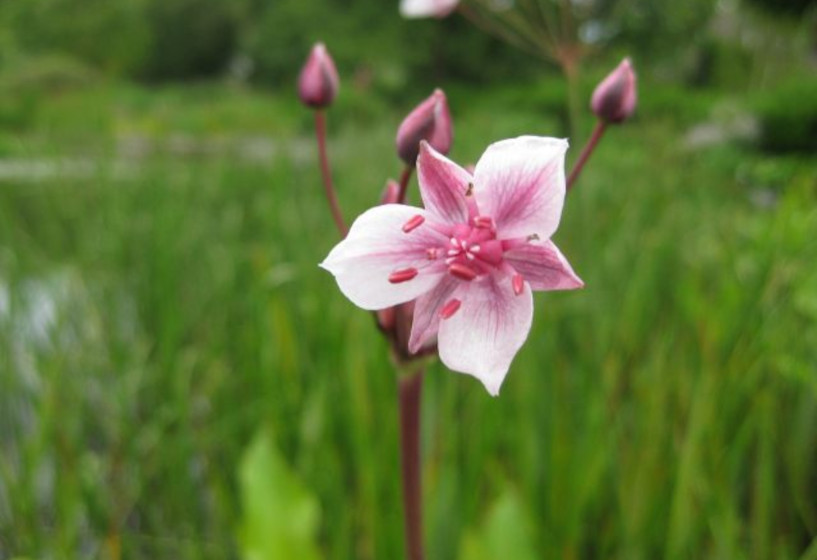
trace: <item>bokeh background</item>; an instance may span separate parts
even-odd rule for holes
[[[817,6],[803,0],[578,0],[572,3],[583,54],[572,82],[582,113],[570,120],[567,83],[560,67],[488,37],[459,16],[437,21],[403,21],[393,0],[5,0],[0,3],[0,558],[254,558],[401,559],[403,552],[395,373],[369,314],[353,308],[317,264],[338,239],[322,196],[310,112],[296,102],[294,79],[313,41],[325,40],[342,73],[342,92],[329,115],[329,146],[342,205],[349,219],[376,202],[387,179],[401,172],[392,144],[400,119],[437,85],[448,93],[455,126],[454,160],[473,163],[491,141],[523,134],[571,136],[571,162],[594,124],[586,105],[593,87],[625,55],[631,55],[639,75],[640,103],[634,120],[610,130],[568,201],[556,241],[588,286],[581,292],[537,294],[534,326],[498,398],[490,398],[478,382],[431,364],[424,387],[422,429],[428,558],[441,559],[628,558],[817,559]]]

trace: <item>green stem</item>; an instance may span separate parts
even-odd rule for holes
[[[567,82],[568,131],[571,141],[578,141],[578,131],[581,112],[581,105],[579,87],[579,78],[578,65],[571,55],[565,54],[561,54],[560,63]]]

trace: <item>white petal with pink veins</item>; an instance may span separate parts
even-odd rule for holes
[[[481,214],[493,217],[498,233],[504,238],[521,237],[536,234],[543,239],[549,238],[557,228],[560,220],[565,194],[564,158],[568,145],[566,140],[544,137],[524,136],[518,138],[500,141],[489,146],[477,164],[474,173],[475,195]]]
[[[441,221],[451,224],[462,224],[468,222],[468,214],[465,195],[473,178],[467,171],[435,150],[427,142],[423,141],[420,146],[420,150],[417,162],[418,181],[420,186],[420,191],[424,207]]]
[[[409,18],[434,17],[444,17],[453,11],[459,2],[459,0],[401,0],[400,7],[400,12],[403,17]]]
[[[430,340],[436,335],[440,321],[440,312],[444,305],[449,301],[456,288],[462,283],[448,274],[433,288],[418,298],[415,303],[411,334],[409,342],[409,349],[410,353],[416,353]]]
[[[402,227],[416,216],[426,216],[425,210],[404,205],[388,204],[369,209],[355,220],[346,238],[335,247],[320,265],[334,275],[340,289],[355,305],[368,310],[382,309],[412,300],[431,289],[444,274],[444,270],[428,259],[427,248],[432,245],[439,245],[444,238],[425,223],[405,234]],[[411,280],[396,283],[389,282],[389,277],[396,271],[402,271],[413,268],[419,272]]]
[[[531,326],[533,309],[532,294],[529,286],[525,284],[520,295],[514,294],[509,277],[497,274],[469,283],[462,283],[453,295],[462,301],[460,309],[451,317],[440,322],[438,336],[438,346],[441,360],[450,369],[471,375],[479,379],[491,395],[497,395],[514,357],[526,339]]]
[[[531,243],[517,247],[505,253],[504,258],[526,281],[530,283],[533,290],[567,290],[581,288],[585,285],[575,273],[565,257],[551,240],[541,243]]]

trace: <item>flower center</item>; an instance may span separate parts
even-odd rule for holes
[[[469,282],[496,270],[500,270],[510,275],[512,291],[517,295],[522,295],[525,285],[525,279],[504,258],[505,252],[524,245],[539,238],[536,234],[517,239],[497,239],[496,225],[491,217],[479,215],[474,203],[469,206],[469,216],[468,223],[453,225],[428,224],[423,216],[417,215],[408,220],[402,227],[404,234],[410,234],[424,224],[445,235],[449,242],[444,245],[434,245],[426,248],[427,265],[438,271],[440,266],[444,266],[452,277],[462,281]],[[413,280],[422,270],[412,267],[395,270],[389,275],[389,282],[396,284]],[[447,320],[460,309],[461,301],[457,299],[451,299],[440,309],[440,317]],[[473,203],[473,199],[469,195],[469,202]]]
[[[461,280],[470,281],[479,276],[487,273],[501,264],[503,251],[502,242],[496,239],[496,230],[491,218],[481,216],[471,220],[471,224],[461,224],[454,227],[444,252],[445,262],[451,275]]]

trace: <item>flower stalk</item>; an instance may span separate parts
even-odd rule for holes
[[[585,145],[567,180],[566,189],[569,191],[579,176],[586,163],[589,159],[603,135],[607,127],[606,122],[600,119],[597,122],[591,136]]]
[[[423,370],[419,369],[413,373],[399,378],[399,400],[402,488],[403,493],[406,558],[410,560],[423,560],[424,556],[422,521],[422,496],[420,446],[420,409],[423,379]]]
[[[403,170],[401,174],[399,184],[399,188],[397,200],[398,203],[404,203],[406,199],[407,190],[410,179],[414,170],[414,166],[407,165]]]
[[[331,170],[328,157],[326,142],[326,122],[325,113],[319,109],[314,111],[315,117],[315,129],[318,146],[321,172],[325,192],[332,216],[338,230],[342,237],[346,236],[348,229],[344,220],[331,176]]]

